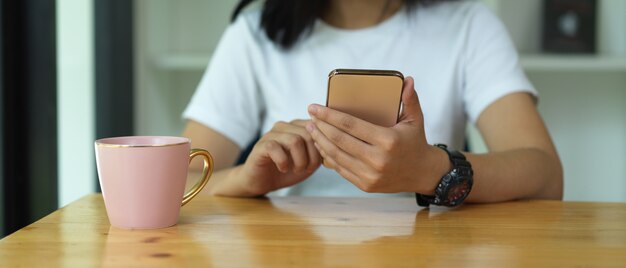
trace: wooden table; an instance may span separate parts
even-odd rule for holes
[[[417,208],[413,199],[395,198],[379,199],[309,198],[238,199],[201,196],[183,208],[178,226],[156,230],[124,230],[109,226],[101,195],[89,195],[0,240],[0,267],[92,267],[96,266],[233,267],[346,267],[416,267],[420,266],[439,267],[626,267],[626,203],[594,203],[539,201],[529,201],[482,205],[467,205],[459,209],[450,210],[438,208],[429,210]]]

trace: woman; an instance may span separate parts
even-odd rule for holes
[[[229,196],[259,196],[275,191],[280,194],[357,196],[372,193],[416,193],[425,197],[437,196],[436,188],[445,184],[442,177],[449,176],[458,163],[452,162],[447,150],[430,144],[445,143],[451,148],[462,148],[466,119],[476,124],[490,151],[486,154],[462,153],[463,161],[471,163],[473,171],[473,186],[467,200],[473,202],[494,202],[518,199],[562,199],[562,170],[558,155],[535,106],[536,92],[519,67],[518,57],[502,23],[481,4],[472,2],[407,1],[395,0],[333,0],[321,1],[266,0],[261,9],[241,11],[250,1],[242,1],[233,15],[234,22],[226,31],[196,92],[184,115],[189,121],[183,135],[191,138],[195,146],[207,148],[216,158],[216,172],[206,189],[210,194]],[[404,106],[400,122],[392,128],[380,127],[314,103],[325,103],[327,72],[337,68],[370,69],[392,69],[414,77],[406,79],[402,99]],[[259,130],[262,135],[243,165],[233,166],[240,150],[253,140]]]

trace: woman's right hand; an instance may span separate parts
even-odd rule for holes
[[[295,120],[288,123],[280,121],[274,124],[273,128],[269,132],[262,136],[253,148],[242,168],[240,175],[244,176],[248,185],[248,191],[254,195],[263,195],[269,192],[296,184],[308,178],[321,165],[321,157],[313,142],[309,133],[305,128],[306,124],[311,120]]]

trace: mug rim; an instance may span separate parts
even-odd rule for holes
[[[188,137],[172,136],[146,136],[141,135],[137,136],[126,136],[110,137],[98,139],[93,143],[98,147],[119,148],[135,148],[158,147],[163,147],[181,145],[190,143],[191,141]],[[114,142],[112,141],[123,139],[127,139],[130,138],[154,138],[175,139],[179,139],[183,141],[177,142],[166,143],[144,144],[125,144],[118,142]]]

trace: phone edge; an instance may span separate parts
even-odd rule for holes
[[[404,75],[400,72],[396,70],[387,70],[365,69],[334,69],[329,73],[328,77],[330,78],[336,75],[344,74],[355,75],[388,75],[395,76],[403,80],[404,80]]]

